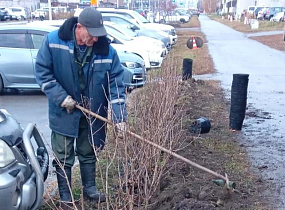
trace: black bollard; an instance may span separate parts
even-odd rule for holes
[[[182,80],[186,80],[192,78],[192,68],[193,60],[188,58],[184,58],[183,61],[183,65]]]
[[[235,74],[234,73],[233,78],[231,93],[231,97],[230,116],[230,121],[229,125],[230,129],[235,130],[241,130],[242,128],[243,121],[245,117],[246,106],[247,102],[247,94],[248,80],[249,75],[247,74]]]

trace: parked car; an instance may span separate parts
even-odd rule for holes
[[[279,12],[275,14],[270,20],[270,21],[279,22],[284,22],[284,12]]]
[[[175,44],[177,41],[177,36],[175,28],[172,26],[164,24],[152,23],[147,20],[147,19],[140,15],[136,12],[131,10],[124,9],[104,8],[98,8],[98,9],[102,14],[105,13],[112,13],[119,14],[125,16],[129,18],[135,23],[136,23],[145,28],[161,31],[167,32],[170,38],[171,45]]]
[[[261,10],[259,10],[256,18],[259,20],[264,20],[265,18],[266,12],[269,8],[270,7],[266,7],[262,8]]]
[[[200,13],[201,12],[197,9],[189,9],[186,14],[188,14],[195,15],[199,17]]]
[[[10,17],[7,11],[3,9],[1,9],[0,12],[0,19],[1,21],[5,21],[10,19]]]
[[[6,10],[7,11],[9,15],[11,20],[25,20],[29,18],[30,18],[29,12],[26,8],[20,7],[10,7],[6,8]]]
[[[35,11],[31,13],[33,19],[38,19],[42,20],[45,19],[46,15],[48,14],[48,10],[44,9],[36,9]]]
[[[258,19],[258,12],[262,10],[263,8],[267,8],[263,6],[259,6],[261,7],[256,7],[254,11],[254,13],[253,13],[255,18]]]
[[[163,59],[163,55],[160,49],[156,49],[152,46],[147,45],[139,40],[136,40],[130,37],[128,37],[123,34],[119,31],[107,25],[105,25],[106,30],[112,46],[118,51],[125,51],[133,53],[140,56],[143,60],[144,60],[146,69],[155,68],[157,68],[161,66]]]
[[[155,22],[160,23],[166,23],[177,22],[186,23],[190,21],[191,16],[186,14],[183,14],[177,10],[176,11],[172,11],[167,13],[163,12],[157,12],[155,18]]]
[[[124,16],[118,14],[108,13],[104,13],[102,14],[104,22],[105,21],[109,21],[121,26],[128,28],[135,32],[137,35],[138,36],[145,36],[157,39],[163,42],[168,51],[171,49],[170,39],[167,33],[163,32],[164,31],[159,31],[151,29],[145,28],[144,27],[132,22],[131,19]]]
[[[121,26],[109,21],[104,21],[104,25],[113,29],[121,33],[122,34],[126,37],[139,42],[139,43],[143,43],[143,45],[149,47],[147,48],[151,48],[156,49],[160,57],[162,54],[163,58],[167,53],[168,52],[163,42],[159,40],[150,37],[144,36],[138,36],[138,34],[134,31],[128,28],[122,27]],[[139,44],[138,47],[140,46]]]
[[[38,25],[28,25],[24,24],[18,25],[10,25],[0,26],[0,67],[0,93],[2,93],[5,88],[28,89],[39,89],[39,86],[36,82],[34,71],[35,60],[39,49],[46,34],[58,28],[59,27],[45,26],[40,21]],[[139,57],[135,55],[129,55],[128,53],[118,52],[119,57],[122,63],[121,63],[125,71],[125,75],[127,75],[124,79],[127,88],[129,87],[133,88],[142,86],[145,81],[144,73],[145,71],[144,61]],[[133,77],[129,76],[131,73]]]
[[[144,60],[139,56],[129,52],[123,51],[117,51],[121,63],[124,69],[124,83],[128,91],[129,90],[130,90],[144,86],[146,82],[146,74],[147,76]]]
[[[266,12],[265,17],[264,15],[264,19],[270,20],[276,13],[280,12],[284,12],[285,10],[285,8],[283,7],[270,7]]]

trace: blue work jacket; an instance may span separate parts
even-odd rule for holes
[[[87,108],[103,117],[107,118],[108,106],[110,104],[113,122],[118,123],[126,120],[127,116],[125,105],[125,89],[123,81],[124,70],[121,66],[116,50],[110,45],[106,37],[99,37],[98,42],[94,43],[91,55],[87,62],[90,62],[84,66],[86,87],[83,95],[81,92],[79,82],[78,65],[75,61],[75,50],[74,29],[78,19],[73,17],[65,21],[65,22],[59,29],[52,32],[47,35],[44,40],[41,47],[38,52],[35,67],[35,71],[36,79],[42,90],[48,96],[49,112],[49,125],[52,130],[60,134],[71,137],[78,137],[79,129],[79,123],[80,119],[83,115],[81,111],[76,108],[71,114],[67,113],[66,109],[61,107],[61,104],[68,95],[78,102],[80,102]],[[92,124],[90,131],[90,139],[94,142],[97,147],[104,148],[106,133],[106,123],[98,119],[92,118],[90,124]]]

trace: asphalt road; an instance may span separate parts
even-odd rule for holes
[[[234,30],[220,23],[214,21],[203,15],[200,14],[201,30],[206,36],[209,52],[211,54],[217,73],[213,75],[208,75],[203,78],[215,79],[220,80],[225,93],[226,97],[230,98],[233,74],[249,74],[246,117],[240,134],[245,138],[241,145],[246,147],[252,164],[252,169],[265,180],[269,183],[268,187],[266,192],[261,192],[266,197],[272,199],[272,209],[285,209],[285,172],[284,168],[285,158],[284,154],[285,150],[285,108],[285,53],[268,47],[254,40],[249,39],[248,35]]]
[[[21,125],[24,129],[29,123],[36,123],[37,127],[43,135],[48,145],[50,141],[50,130],[48,124],[48,110],[47,97],[39,90],[24,90],[26,91],[20,90],[21,91],[13,90],[5,91],[0,97],[0,109],[6,109]]]

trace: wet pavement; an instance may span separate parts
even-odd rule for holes
[[[201,25],[201,30],[206,36],[208,43],[209,53],[211,54],[217,73],[213,75],[205,75],[199,78],[220,80],[225,93],[226,97],[230,99],[231,85],[233,78],[233,74],[249,74],[246,117],[244,121],[242,131],[239,133],[244,137],[241,146],[244,146],[248,152],[253,170],[269,183],[268,192],[261,192],[263,196],[271,199],[272,209],[285,209],[285,172],[284,167],[285,155],[285,81],[285,52],[275,50],[256,41],[249,39],[249,35],[234,30],[220,23],[214,21],[203,15],[199,17]],[[255,33],[255,35],[269,35],[269,32]],[[276,34],[281,33],[278,31],[271,34]]]

